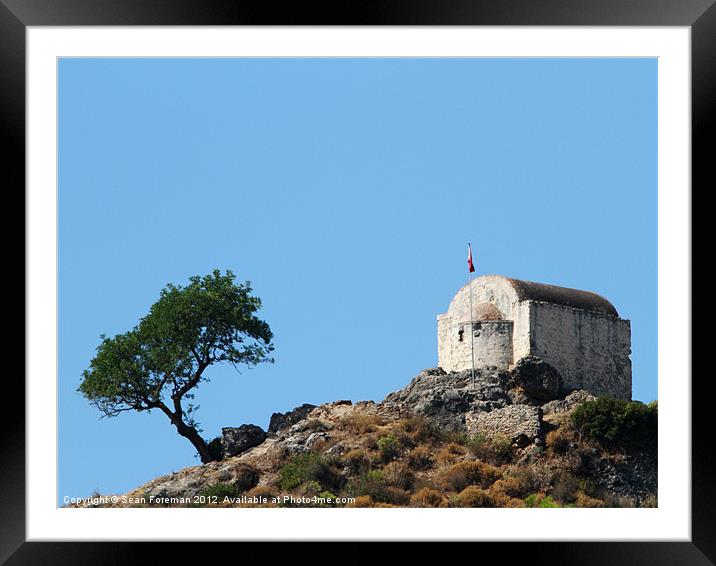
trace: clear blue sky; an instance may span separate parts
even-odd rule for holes
[[[647,401],[657,397],[657,61],[653,59],[583,59],[189,60],[64,59],[59,72],[59,497],[121,492],[161,475],[198,462],[189,443],[178,435],[163,414],[127,414],[106,420],[75,391],[103,333],[113,335],[133,328],[167,283],[185,283],[190,276],[217,268],[234,270],[240,280],[250,280],[264,304],[261,314],[276,334],[276,363],[237,373],[231,368],[212,368],[197,397],[204,436],[212,439],[222,427],[254,423],[266,428],[272,412],[341,399],[377,400],[408,383],[421,369],[437,366],[436,319],[466,280],[466,241],[473,242],[478,275],[492,273],[595,291],[610,299],[624,318],[632,319],[634,398]]]

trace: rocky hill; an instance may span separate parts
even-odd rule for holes
[[[341,401],[316,406],[305,404],[287,413],[274,413],[267,432],[252,424],[224,430],[210,445],[220,459],[159,477],[123,495],[97,496],[76,506],[95,507],[219,506],[306,507],[567,507],[656,506],[657,498],[656,406],[593,397],[583,390],[563,391],[559,373],[537,358],[523,358],[512,371],[476,370],[474,381],[470,371],[448,374],[438,368],[423,371],[402,390],[389,394],[381,403]]]

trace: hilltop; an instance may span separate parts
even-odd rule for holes
[[[382,402],[342,400],[317,406],[305,404],[287,413],[274,413],[267,432],[252,424],[226,429],[210,444],[219,460],[162,476],[112,500],[112,496],[100,496],[76,506],[97,507],[215,506],[408,507],[616,507],[657,506],[656,406],[604,397],[596,398],[582,390],[564,391],[558,371],[537,358],[524,358],[510,371],[488,368],[476,369],[474,383],[470,371],[446,373],[440,368],[424,370],[404,388],[388,395]]]

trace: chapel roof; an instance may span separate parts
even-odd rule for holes
[[[616,309],[607,299],[593,292],[521,280],[505,277],[515,291],[520,301],[532,301],[556,304],[578,309],[606,314],[611,316],[618,317],[618,313]]]

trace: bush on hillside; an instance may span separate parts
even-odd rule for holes
[[[388,435],[382,437],[377,440],[377,446],[383,462],[388,462],[396,458],[400,452],[400,442],[392,435]]]
[[[340,477],[338,471],[334,468],[326,457],[322,455],[313,453],[305,453],[294,456],[291,461],[279,470],[279,477],[278,484],[281,489],[285,491],[289,491],[294,489],[307,482],[316,481],[321,486],[326,489],[332,489],[339,486]]]
[[[657,437],[658,408],[656,402],[646,405],[636,401],[627,401],[609,397],[602,397],[583,403],[576,408],[572,414],[571,420],[574,427],[581,435],[599,442],[607,447],[626,446],[647,446],[652,447],[656,445]]]
[[[469,438],[466,444],[467,447],[474,456],[482,460],[498,465],[506,463],[510,461],[512,457],[512,443],[510,439],[503,435],[489,435],[479,432]]]
[[[477,461],[471,461],[467,462],[461,462],[453,465],[442,473],[440,479],[441,485],[444,489],[452,491],[461,491],[471,485],[477,485],[484,488],[488,487],[501,477],[500,471],[496,468],[488,464]]]
[[[496,502],[493,496],[488,492],[478,487],[472,486],[467,487],[457,495],[450,498],[450,507],[465,507],[469,508],[490,507],[496,507]]]

